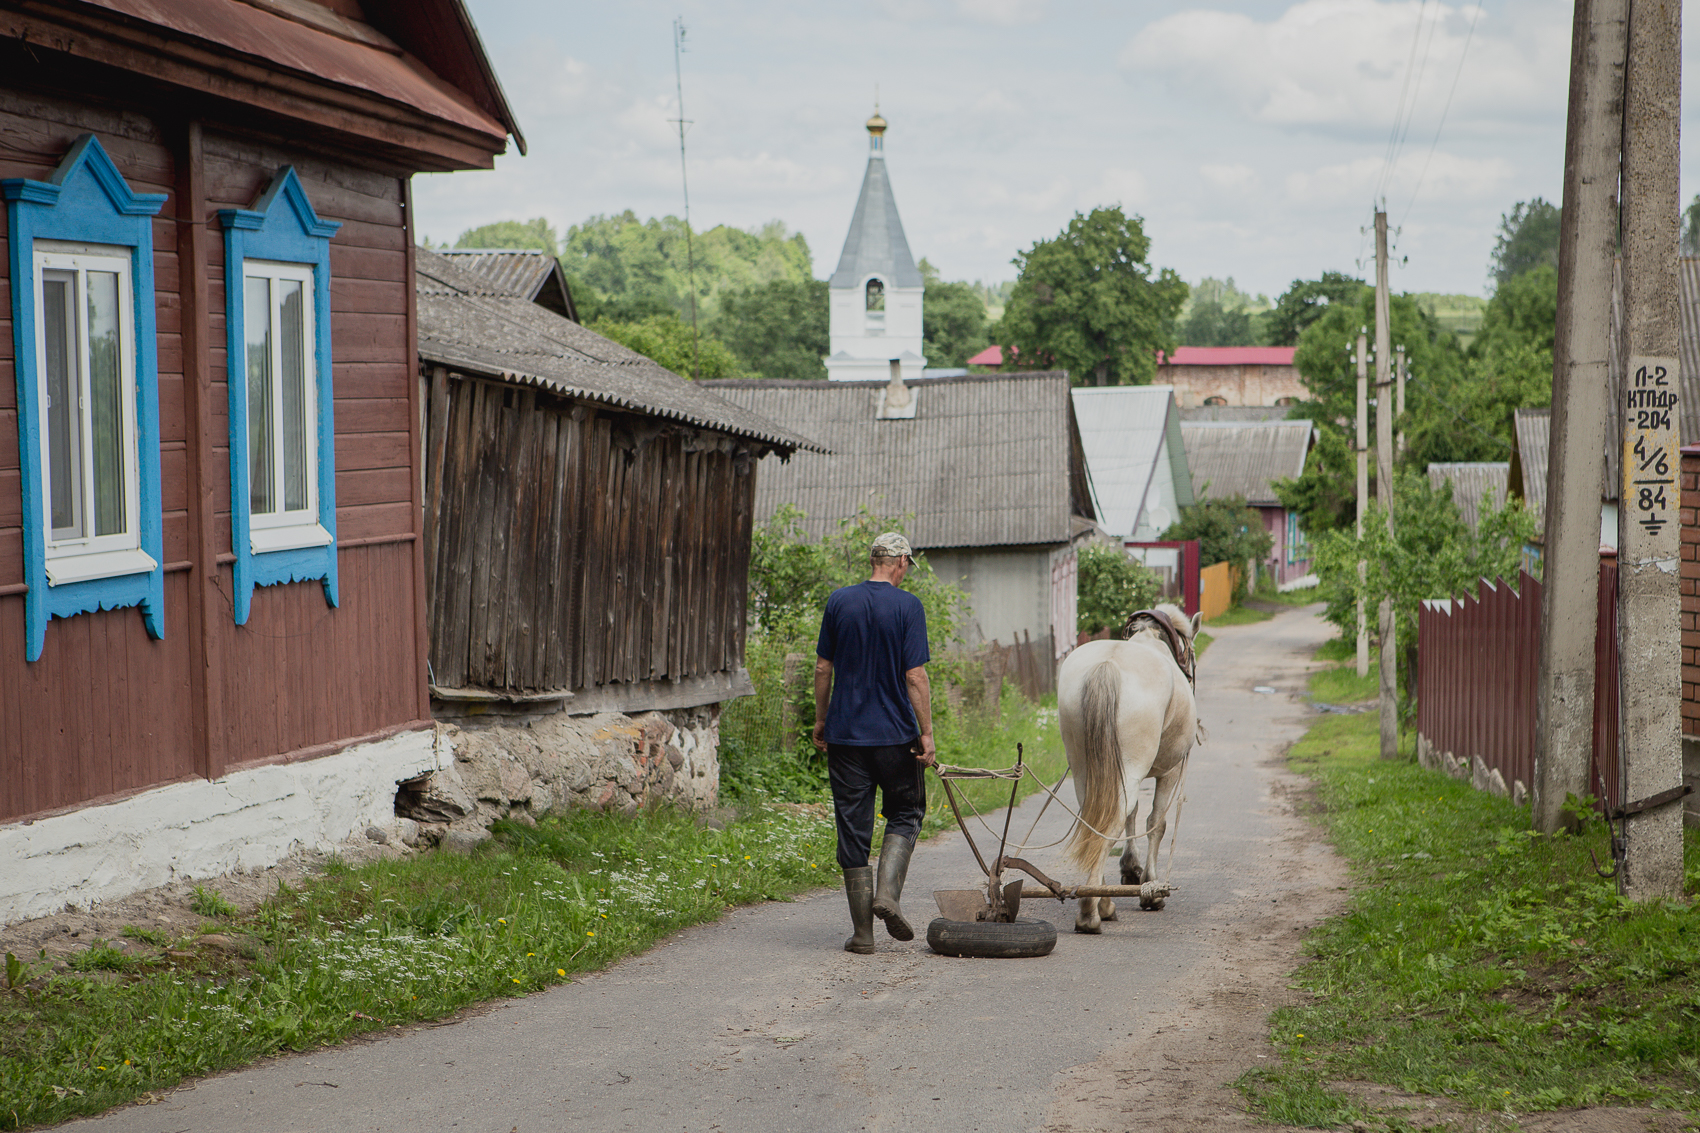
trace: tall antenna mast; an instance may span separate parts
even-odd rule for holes
[[[698,325],[694,271],[694,255],[690,217],[685,137],[687,126],[693,123],[684,117],[681,56],[685,49],[686,30],[681,17],[674,18],[673,35],[675,53],[676,88],[680,116],[674,120],[678,126],[681,161],[681,176],[684,198],[684,215],[687,244],[687,260],[693,352],[693,379],[700,379],[700,355],[698,339]]]

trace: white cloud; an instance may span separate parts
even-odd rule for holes
[[[1416,107],[1412,123],[1433,131],[1456,73],[1459,80],[1449,119],[1505,126],[1563,105],[1569,53],[1569,16],[1558,4],[1525,11],[1519,26],[1472,7],[1410,0],[1300,0],[1269,21],[1222,11],[1183,11],[1151,23],[1124,47],[1119,62],[1129,73],[1154,76],[1189,97],[1225,103],[1249,121],[1274,126],[1362,132],[1388,132],[1402,103]]]
[[[1037,22],[1044,16],[1048,5],[1047,0],[954,0],[957,13],[970,19],[1001,26],[1013,26]]]
[[[1424,199],[1443,199],[1454,202],[1497,200],[1514,190],[1516,167],[1501,157],[1470,158],[1438,151],[1430,159],[1426,153],[1405,155],[1396,163],[1390,181],[1398,195],[1388,202],[1395,214],[1402,214],[1408,195],[1419,192]],[[1385,167],[1381,157],[1364,156],[1343,163],[1288,174],[1285,180],[1286,195],[1293,204],[1327,207],[1348,206],[1368,207]]]
[[[1241,194],[1250,192],[1258,186],[1260,180],[1255,170],[1245,164],[1223,164],[1207,163],[1199,167],[1200,176],[1207,182],[1218,189],[1231,193]]]

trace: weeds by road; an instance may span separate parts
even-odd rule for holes
[[[9,954],[0,991],[0,1129],[60,1121],[132,1100],[192,1076],[243,1064],[274,1053],[329,1044],[358,1033],[444,1016],[478,1002],[535,991],[643,950],[678,928],[715,919],[730,905],[784,897],[837,879],[832,821],[824,807],[762,807],[723,829],[700,827],[691,815],[662,810],[627,819],[579,811],[529,827],[499,823],[496,839],[468,858],[439,852],[352,868],[337,863],[300,889],[285,888],[246,917],[207,892],[196,910],[214,920],[174,940],[152,931],[126,932],[139,947],[126,952],[100,943],[79,955],[69,971],[49,974]]]
[[[1377,719],[1367,714],[1322,717],[1291,753],[1292,765],[1317,783],[1321,822],[1357,875],[1349,911],[1315,931],[1307,948],[1314,959],[1294,977],[1312,1000],[1274,1014],[1271,1039],[1284,1056],[1281,1065],[1246,1075],[1237,1084],[1254,1109],[1269,1120],[1307,1126],[1347,1126],[1357,1120],[1379,1120],[1403,1130],[1402,1118],[1370,1110],[1328,1083],[1364,1079],[1415,1094],[1440,1095],[1483,1113],[1513,1114],[1575,1106],[1642,1103],[1700,1114],[1700,912],[1691,899],[1700,883],[1700,837],[1686,831],[1687,900],[1634,905],[1594,874],[1587,849],[1607,857],[1605,831],[1596,821],[1580,836],[1540,836],[1529,831],[1527,810],[1412,763],[1378,760]]]
[[[1247,625],[1269,620],[1276,615],[1271,611],[1257,609],[1242,605],[1234,605],[1215,617],[1205,619],[1204,624],[1215,627]]]

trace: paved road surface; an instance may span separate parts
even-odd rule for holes
[[[127,1108],[70,1127],[116,1133],[249,1133],[461,1130],[479,1133],[556,1130],[952,1130],[1019,1131],[1068,1128],[1087,1099],[1134,1127],[1154,1128],[1120,1101],[1152,1092],[1126,1075],[1083,1087],[1089,1066],[1155,1063],[1153,1034],[1187,1032],[1226,996],[1246,1005],[1233,1059],[1200,1058],[1195,1080],[1212,1088],[1250,1062],[1257,1029],[1295,947],[1296,935],[1261,930],[1273,902],[1317,891],[1321,849],[1297,827],[1276,756],[1305,726],[1307,711],[1297,699],[1310,650],[1331,633],[1312,608],[1255,625],[1222,629],[1199,667],[1199,699],[1210,740],[1194,756],[1172,877],[1183,888],[1161,913],[1140,912],[1135,901],[1097,937],[1072,933],[1073,906],[1028,901],[1022,912],[1050,918],[1062,931],[1050,958],[1020,961],[951,959],[881,935],[878,955],[858,958],[839,949],[849,925],[838,890],[736,911],[604,972],[445,1026],[420,1028],[207,1079],[152,1106]],[[930,918],[930,889],[971,887],[978,872],[959,834],[918,846],[908,885],[912,918]],[[1035,842],[1061,835],[1066,819],[1053,805]],[[1048,872],[1069,879],[1057,848],[1034,855]],[[1040,804],[1036,797],[1019,808],[1013,828],[1023,831]]]

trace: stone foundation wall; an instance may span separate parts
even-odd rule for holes
[[[419,835],[453,845],[486,837],[489,824],[504,817],[526,822],[544,814],[579,807],[633,814],[642,806],[665,801],[700,811],[717,805],[719,776],[718,743],[719,704],[695,708],[650,712],[633,717],[611,712],[588,716],[551,715],[528,722],[438,726],[441,747],[453,752],[445,767],[403,785],[396,802],[396,815],[420,823]]]

